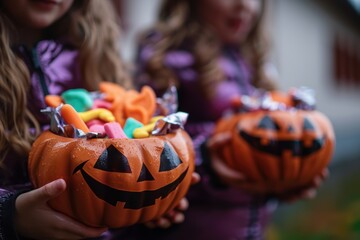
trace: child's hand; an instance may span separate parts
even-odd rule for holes
[[[244,175],[239,172],[234,170],[230,168],[218,157],[216,153],[211,152],[211,164],[213,169],[221,180],[223,182],[228,185],[239,189],[244,190],[252,194],[263,195],[269,195],[266,184],[260,184],[249,183]],[[302,199],[310,199],[315,197],[318,188],[327,177],[329,174],[328,169],[324,169],[318,176],[314,177],[313,181],[307,185],[296,189],[290,190],[280,194],[269,194],[272,196],[282,201],[290,203]],[[227,143],[230,139],[232,135],[224,133],[225,134],[219,134],[212,138],[208,142],[208,146],[210,150],[213,147],[219,146]]]
[[[97,237],[107,230],[106,228],[95,228],[87,226],[70,218],[63,214],[53,210],[47,205],[47,201],[57,196],[66,189],[66,184],[64,180],[60,179],[53,181],[38,189],[19,195],[15,204],[16,209],[15,222],[17,233],[22,236],[37,239],[80,239],[84,238]]]
[[[151,221],[144,224],[149,228],[168,228],[172,226],[173,224],[177,224],[182,223],[185,219],[184,214],[183,212],[187,210],[189,205],[188,199],[184,198],[182,199],[181,199],[178,205],[174,209],[170,211],[162,217],[156,220]],[[200,181],[200,176],[198,173],[194,172],[192,175],[192,179],[191,184],[194,184]]]

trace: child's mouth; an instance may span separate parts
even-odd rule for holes
[[[233,30],[238,30],[243,27],[244,23],[244,21],[238,18],[232,18],[227,21],[227,25]]]
[[[50,10],[55,6],[59,4],[61,2],[58,0],[33,0],[31,1],[37,5],[35,6],[37,6],[42,9],[45,10]]]

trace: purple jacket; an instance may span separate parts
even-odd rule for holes
[[[46,107],[44,100],[44,95],[48,93],[52,94],[59,95],[64,91],[73,88],[82,88],[80,74],[77,58],[79,53],[69,46],[53,41],[41,41],[33,49],[29,50],[22,46],[14,48],[15,52],[22,58],[29,68],[31,79],[31,89],[28,95],[28,107],[39,121],[44,130],[50,122],[44,114],[40,113],[40,110]],[[14,212],[14,205],[16,197],[23,192],[32,189],[27,174],[27,159],[10,152],[6,158],[4,164],[8,172],[6,179],[4,172],[0,171],[0,240],[9,239],[13,240],[17,238],[12,225],[12,220]]]
[[[249,67],[234,49],[226,48],[223,55],[219,60],[219,65],[224,71],[226,79],[217,87],[215,96],[212,101],[207,101],[200,93],[200,89],[196,82],[197,74],[194,68],[194,57],[190,52],[182,49],[174,50],[167,53],[164,63],[177,77],[180,85],[178,89],[179,105],[179,111],[189,112],[189,117],[185,127],[193,139],[197,154],[197,170],[202,177],[201,182],[191,187],[187,197],[190,203],[190,207],[185,213],[185,222],[166,230],[159,229],[153,230],[140,226],[134,226],[124,231],[119,231],[117,237],[108,239],[203,239],[211,240],[249,239],[264,239],[264,230],[275,205],[266,199],[256,198],[248,194],[221,184],[208,166],[208,161],[202,145],[213,131],[215,123],[229,107],[231,97],[243,94],[249,94],[255,89],[251,84],[251,71]],[[152,54],[153,49],[151,45],[147,45],[140,48],[138,59],[139,75],[142,81],[146,79],[145,66]]]

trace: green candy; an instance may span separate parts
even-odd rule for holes
[[[128,117],[126,121],[123,129],[125,133],[128,138],[133,138],[133,132],[135,129],[143,126],[143,124],[137,120],[131,117]]]
[[[87,90],[78,88],[80,89],[71,89],[64,92],[63,92],[61,96],[64,102],[73,106],[76,111],[79,112],[83,112],[88,110],[92,107],[93,103],[93,99],[92,99],[90,94]]]

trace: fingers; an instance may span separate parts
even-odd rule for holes
[[[303,192],[301,196],[302,198],[307,199],[312,199],[316,196],[317,192],[317,189],[316,188],[312,188],[310,189],[309,189]]]
[[[327,168],[323,169],[323,170],[320,175],[322,179],[323,180],[324,180],[329,177],[330,173],[328,168]]]
[[[178,210],[182,211],[186,211],[188,209],[189,205],[189,203],[187,199],[186,198],[182,198],[179,203],[177,207],[175,208]]]
[[[287,195],[285,195],[282,197],[280,199],[288,203],[293,203],[301,199],[312,199],[316,196],[317,192],[316,188],[312,188],[308,189],[296,194],[296,193],[291,194]]]
[[[143,224],[147,227],[152,229],[158,227],[156,228],[161,228],[165,229],[170,227],[174,224],[178,224],[183,222],[185,219],[184,213],[182,212],[187,210],[189,206],[189,202],[186,198],[182,198],[176,208],[170,211],[162,217],[158,219]]]
[[[192,173],[191,184],[195,184],[199,182],[201,178],[199,174],[196,172],[194,172]]]
[[[171,211],[163,217],[160,218],[156,220],[145,223],[145,226],[152,229],[155,228],[161,228],[165,229],[170,227],[174,224],[178,224],[183,222],[185,219],[185,217],[183,213],[178,211],[172,210],[174,211]]]
[[[226,132],[224,133],[219,133],[210,138],[207,142],[207,146],[211,149],[211,148],[215,148],[225,144],[230,140],[231,140],[231,134],[230,132]]]
[[[185,219],[185,217],[182,211],[173,210],[169,212],[165,217],[167,219],[173,224],[177,224],[182,223]]]
[[[326,167],[321,173],[314,178],[309,187],[310,188],[319,188],[325,179],[329,177],[329,171]]]
[[[170,227],[171,225],[171,223],[169,219],[163,217],[161,218],[160,218],[156,220],[145,223],[145,226],[152,229],[155,228],[161,228],[165,229]]]
[[[58,179],[45,185],[40,188],[34,190],[27,193],[27,200],[30,204],[31,201],[33,203],[46,202],[62,193],[66,188],[66,182],[62,179]]]
[[[224,163],[221,160],[214,156],[212,159],[212,161],[213,169],[217,172],[221,179],[226,180],[224,181],[236,182],[243,181],[246,179],[244,175],[230,168]]]

